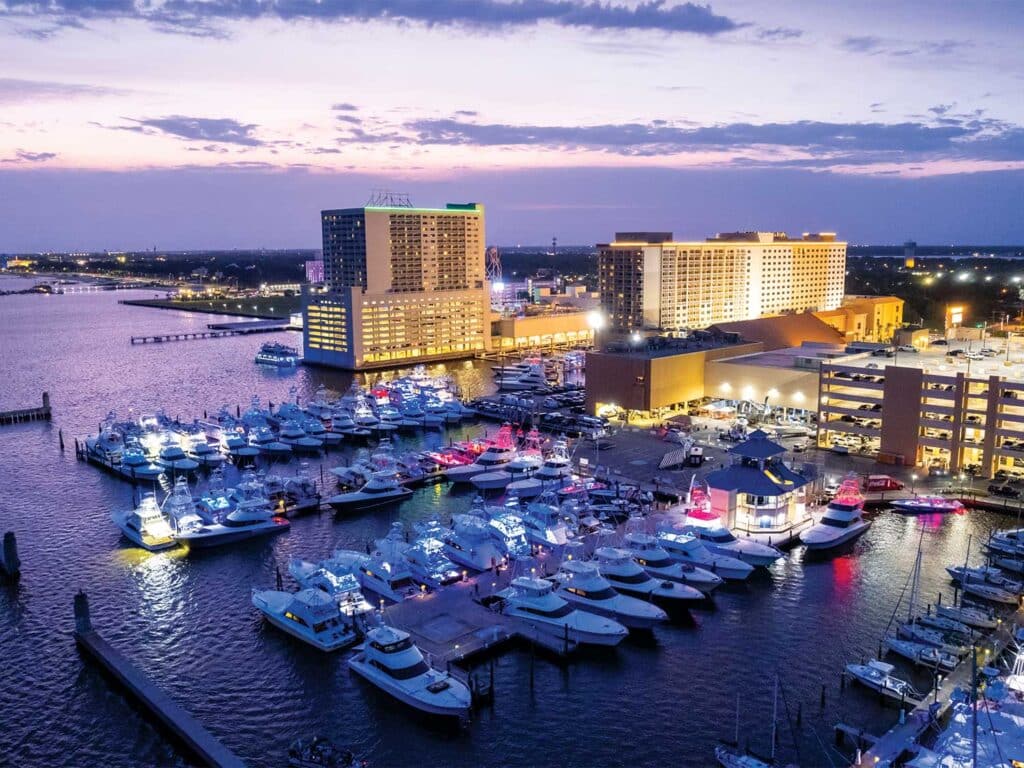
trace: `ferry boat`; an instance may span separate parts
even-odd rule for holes
[[[303,360],[297,349],[277,342],[263,344],[255,357],[255,363],[282,368],[294,367]]]
[[[668,616],[663,610],[646,601],[618,593],[600,571],[595,563],[574,560],[564,562],[559,570],[551,579],[557,586],[557,594],[583,610],[613,619],[629,629],[648,630],[667,620]]]
[[[503,615],[515,618],[527,624],[531,631],[539,632],[558,640],[566,638],[571,642],[606,646],[617,646],[628,634],[626,627],[614,620],[574,608],[563,598],[554,593],[554,585],[546,580],[524,576],[514,578],[509,587],[496,594],[503,602]]]
[[[667,608],[705,601],[705,595],[693,587],[675,581],[654,578],[634,560],[629,550],[611,547],[599,547],[595,552],[600,573],[608,580],[617,591],[647,600],[652,600]]]
[[[172,527],[158,505],[154,494],[148,493],[143,495],[139,505],[134,509],[126,511],[116,511],[112,513],[113,522],[120,528],[124,536],[137,545],[149,551],[158,551],[178,546]]]
[[[640,532],[631,532],[624,535],[623,548],[628,550],[639,565],[650,574],[655,577],[687,584],[709,595],[723,583],[723,578],[702,568],[689,564],[684,565],[673,560],[653,535]]]
[[[442,716],[462,717],[468,714],[471,703],[471,693],[464,684],[446,673],[435,670],[429,666],[408,633],[390,626],[384,625],[368,631],[362,650],[348,662],[351,670],[396,699],[426,713]]]
[[[358,490],[333,496],[327,499],[327,503],[338,513],[358,511],[401,502],[413,495],[413,491],[401,485],[394,472],[376,472],[371,476],[370,480]]]
[[[934,496],[925,496],[919,495],[909,499],[899,499],[889,502],[895,511],[907,514],[924,514],[947,513],[962,514],[965,509],[964,505],[957,499]]]
[[[349,617],[342,613],[338,602],[330,595],[320,589],[306,588],[295,593],[273,590],[253,589],[251,601],[270,623],[292,636],[323,651],[330,652],[346,648],[358,642],[359,635]]]
[[[852,475],[844,479],[834,497],[828,504],[820,520],[810,528],[800,533],[800,540],[808,550],[821,551],[835,548],[854,540],[867,531],[871,523],[862,517],[864,498],[860,491],[859,480]]]

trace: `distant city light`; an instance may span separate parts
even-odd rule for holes
[[[970,272],[964,271],[957,274],[957,279],[962,282],[969,280],[971,276]]]
[[[631,335],[631,339],[632,343],[637,344],[641,342],[642,338],[641,334],[637,331],[633,331]]]
[[[503,281],[497,281],[492,284],[492,292],[496,293],[500,293],[504,291],[506,286]]]
[[[587,318],[588,326],[595,331],[599,331],[605,327],[606,321],[603,313],[597,310],[594,310],[588,313]]]

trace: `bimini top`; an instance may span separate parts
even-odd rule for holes
[[[769,439],[768,434],[762,430],[758,429],[749,434],[747,440],[729,449],[729,453],[745,458],[756,459],[767,459],[785,453],[785,448]]]

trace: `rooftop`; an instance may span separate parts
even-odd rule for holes
[[[756,350],[734,334],[698,330],[691,332],[689,336],[682,338],[663,336],[650,336],[635,342],[630,338],[606,342],[597,353],[647,359],[654,359],[734,347],[738,348],[737,354]]]
[[[711,326],[708,330],[735,334],[748,341],[762,342],[767,351],[797,347],[807,342],[823,344],[840,345],[846,343],[843,335],[811,313],[801,313],[760,318],[752,320],[718,323]]]
[[[807,484],[808,480],[790,469],[780,462],[774,462],[763,470],[755,466],[737,464],[709,473],[706,477],[707,485],[713,489],[733,491],[761,496],[777,496],[794,491]]]
[[[786,369],[802,369],[815,370],[824,362],[844,363],[857,357],[847,353],[845,346],[813,342],[809,342],[799,346],[760,352],[721,359],[715,362],[726,364],[751,365],[762,367]]]
[[[784,453],[786,449],[780,445],[770,440],[767,433],[760,429],[756,429],[748,435],[748,439],[729,449],[729,453],[746,458],[759,459],[766,459]]]
[[[609,245],[619,246],[664,245],[696,245],[710,243],[753,243],[762,244],[804,242],[837,242],[836,233],[829,232],[811,233],[803,233],[801,237],[791,237],[784,232],[739,231],[718,233],[701,241],[674,241],[672,232],[616,232],[614,241]]]

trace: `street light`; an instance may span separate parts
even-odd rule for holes
[[[911,488],[912,494],[916,494],[916,483],[918,479],[918,475],[916,473],[911,475],[912,485],[912,490]]]

